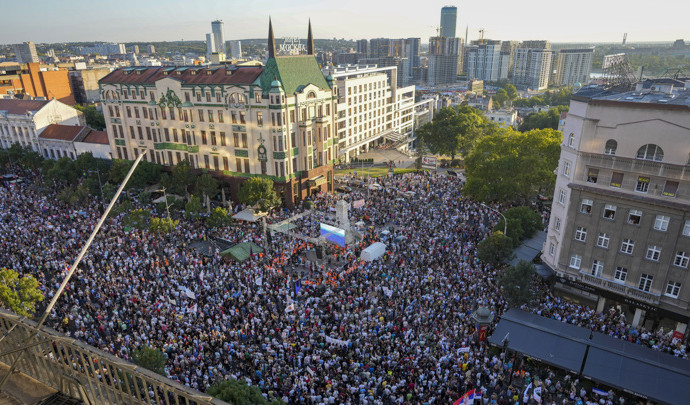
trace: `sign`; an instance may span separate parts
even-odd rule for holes
[[[364,199],[359,199],[361,200],[356,200],[352,202],[352,208],[355,209],[363,207],[365,204],[365,203]]]
[[[292,54],[298,54],[301,52],[306,51],[306,45],[300,43],[299,37],[285,37],[282,44],[280,45],[279,50],[280,52]]]
[[[423,168],[427,168],[436,169],[437,165],[437,160],[435,157],[431,157],[423,156],[422,159],[422,166]]]
[[[480,325],[479,328],[479,335],[478,337],[480,342],[485,341],[487,338],[488,329],[488,325]]]

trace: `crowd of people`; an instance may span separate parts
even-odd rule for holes
[[[238,222],[220,229],[209,229],[197,220],[182,220],[173,232],[164,236],[137,229],[124,230],[121,214],[109,217],[49,318],[49,326],[127,360],[134,349],[147,345],[162,350],[167,358],[166,376],[203,392],[216,382],[230,377],[260,388],[265,395],[291,403],[337,404],[449,404],[474,389],[485,403],[498,404],[539,402],[565,404],[589,403],[618,404],[626,401],[619,393],[596,394],[572,376],[518,356],[509,356],[479,340],[472,314],[479,305],[488,307],[498,316],[508,308],[496,280],[500,270],[478,260],[475,248],[498,219],[496,212],[462,196],[461,178],[427,173],[413,173],[380,178],[381,190],[358,189],[347,195],[324,194],[314,197],[315,212],[329,213],[341,197],[349,202],[364,200],[364,206],[350,210],[350,222],[360,223],[360,239],[346,250],[334,246],[326,249],[326,259],[298,281],[286,268],[314,247],[313,243],[275,231],[269,238],[260,223]],[[52,191],[34,186],[41,181],[41,173],[24,173],[32,182],[0,187],[0,266],[35,276],[49,300],[100,216],[96,203],[83,205],[79,210],[58,204]],[[540,296],[534,312],[687,357],[686,347],[653,333],[631,327],[615,312],[600,314],[557,297],[535,281]],[[243,262],[224,259],[217,248],[212,255],[202,254],[190,245],[217,237],[236,243],[253,242],[264,249]],[[383,257],[370,263],[358,259],[362,249],[384,237],[389,248]],[[293,222],[294,232],[315,236],[319,217],[306,216]],[[267,219],[272,224],[304,211],[277,211]]]

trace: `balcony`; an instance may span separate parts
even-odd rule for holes
[[[658,305],[660,300],[660,294],[644,291],[600,277],[589,274],[581,271],[580,276],[583,281],[588,284],[614,292],[624,296],[630,297],[640,301],[646,302],[651,304]]]

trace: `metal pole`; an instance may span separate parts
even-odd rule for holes
[[[128,181],[146,152],[145,150],[135,161],[124,180],[118,189],[110,203],[93,230],[89,238],[84,245],[48,306],[46,308],[41,318],[35,328],[40,331],[40,329],[47,319],[54,306],[61,295],[80,262],[93,241],[96,235],[113,207]],[[26,351],[21,351],[13,361],[9,369],[6,374],[0,382],[0,393],[3,389],[23,355]],[[34,335],[29,339],[32,339],[36,336]]]
[[[504,235],[507,235],[507,220],[505,216],[499,211],[483,203],[480,203],[480,205],[488,209],[496,212],[499,213],[504,220]]]

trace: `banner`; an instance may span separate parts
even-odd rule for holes
[[[434,157],[423,156],[422,159],[422,167],[425,168],[436,169],[437,165],[437,159]]]
[[[326,341],[327,343],[337,345],[343,347],[348,347],[350,343],[349,339],[348,341],[332,338],[328,336],[326,336]]]
[[[356,200],[352,202],[352,208],[355,209],[363,207],[365,204],[365,200],[363,199],[359,199],[361,200]]]

